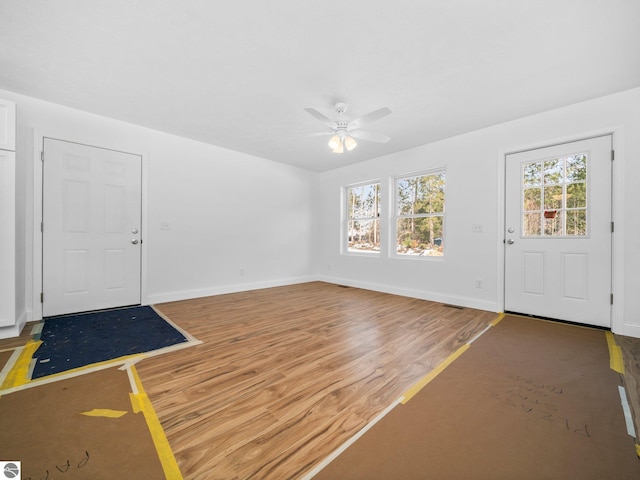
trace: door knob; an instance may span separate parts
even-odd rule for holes
[[[507,244],[514,244],[514,239],[511,238],[507,240]]]
[[[131,243],[135,245],[139,243],[139,240],[134,238],[134,239],[131,240]]]

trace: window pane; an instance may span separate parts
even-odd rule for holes
[[[541,210],[541,188],[526,188],[524,191],[524,211]]]
[[[564,211],[555,211],[548,215],[546,213],[544,216],[544,236],[560,236],[564,235],[563,228],[562,229],[563,224],[562,220]]]
[[[523,217],[523,236],[541,236],[541,212],[537,212],[535,213],[525,213]]]
[[[397,210],[399,215],[405,215],[413,213],[414,204],[416,196],[417,182],[415,178],[411,178],[409,179],[401,179],[397,181]]]
[[[554,186],[552,187],[546,187],[544,190],[544,209],[558,209],[562,208],[563,192],[563,186]]]
[[[566,182],[572,182],[585,181],[587,177],[587,158],[586,154],[578,154],[580,155],[571,156],[567,157],[566,162]]]
[[[352,221],[348,222],[348,251],[369,252],[379,252],[380,246],[379,242],[380,236],[380,227],[379,220]]]
[[[542,164],[538,162],[531,162],[523,165],[523,186],[534,186],[541,185],[542,181]]]
[[[440,256],[443,254],[443,216],[431,216],[433,217],[411,218],[403,218],[398,220],[397,225],[397,253],[405,255]]]
[[[444,211],[444,194],[445,178],[444,173],[435,174],[409,178],[399,179],[396,184],[397,194],[397,214],[402,215],[441,213]]]
[[[566,212],[567,219],[566,224],[566,235],[571,236],[586,236],[587,232],[587,227],[586,210],[570,210]]]
[[[419,177],[418,184],[418,194],[416,200],[416,204],[415,213],[421,214],[442,213],[444,210],[444,173],[440,174]]]
[[[443,252],[444,240],[443,231],[445,204],[445,171],[403,178],[396,180],[396,253],[403,255],[441,256]]]
[[[582,208],[586,207],[586,183],[579,183],[577,184],[571,184],[567,185],[567,191],[566,198],[567,208]]]
[[[560,158],[523,164],[522,191],[523,199],[522,228],[523,236],[582,236],[587,235],[587,177],[588,157],[586,153],[581,153]]]
[[[558,184],[562,183],[564,176],[563,170],[564,162],[560,159],[556,159],[552,160],[548,160],[544,162],[544,185],[554,184]]]
[[[348,210],[348,218],[352,219],[363,218],[377,218],[379,210],[379,184],[368,184],[370,185],[365,185],[348,188],[347,192]]]
[[[378,253],[380,245],[380,225],[379,220],[380,198],[380,183],[367,184],[349,187],[346,188],[346,215],[344,227],[347,231],[342,233],[346,239],[346,251],[353,252]]]

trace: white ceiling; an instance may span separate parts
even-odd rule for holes
[[[640,86],[640,0],[236,0],[230,1],[194,0],[0,0],[0,88],[311,170],[324,171],[561,106]],[[327,146],[328,137],[308,136],[325,128],[303,109],[310,106],[333,118],[333,103],[341,100],[349,103],[348,119],[387,106],[394,112],[366,129],[392,137],[387,145],[361,141],[353,152],[332,155]]]

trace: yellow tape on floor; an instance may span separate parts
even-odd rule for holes
[[[29,382],[29,378],[28,378],[31,361],[34,353],[42,343],[41,339],[37,341],[30,340],[24,346],[12,369],[8,373],[0,389],[1,390],[5,390],[23,385]]]
[[[430,382],[448,366],[471,346],[469,344],[465,344],[441,363],[433,370],[410,388],[403,394],[402,404],[405,404],[425,386]]]
[[[183,479],[176,460],[164,431],[149,398],[144,391],[142,384],[135,367],[132,365],[129,367],[135,382],[137,393],[131,393],[130,395],[132,406],[134,413],[142,412],[145,418],[153,440],[167,480],[181,480]]]
[[[491,326],[496,326],[505,316],[505,314],[503,313],[499,313],[498,317],[491,322],[490,323]]]
[[[82,415],[93,417],[118,418],[119,418],[127,414],[127,411],[123,411],[110,409],[94,409],[86,412],[81,412],[81,416]]]
[[[470,342],[461,347],[442,362],[433,370],[406,391],[402,396],[401,404],[405,404],[438,375],[456,359],[466,351],[470,346]],[[498,317],[489,323],[490,327],[496,326],[506,315],[503,313],[499,313]],[[480,336],[490,328],[488,328],[479,335]]]
[[[615,371],[621,374],[624,374],[624,363],[621,349],[616,343],[614,335],[610,332],[605,332],[605,333],[609,349],[610,357],[610,368]]]

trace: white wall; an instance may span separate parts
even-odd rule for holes
[[[495,311],[497,311],[497,293],[498,283],[496,258],[498,254],[497,238],[498,202],[496,193],[498,182],[496,152],[488,162],[479,158],[477,141],[468,140],[457,144],[456,139],[424,146],[322,174],[317,186],[317,197],[322,207],[320,213],[323,222],[321,242],[322,255],[315,267],[330,281],[415,297]],[[445,166],[446,175],[445,257],[400,258],[388,256],[384,253],[394,247],[385,219],[392,204],[391,184],[393,177]],[[382,209],[381,236],[385,242],[381,246],[382,254],[376,257],[359,254],[340,254],[340,243],[341,187],[367,180],[381,180]],[[472,233],[472,224],[482,224],[483,233]],[[483,289],[475,289],[475,280],[482,280]]]
[[[149,228],[152,242],[148,263],[148,301],[152,303],[179,298],[186,298],[310,280],[311,193],[310,188],[312,173],[235,152],[177,139],[159,152],[151,153],[149,161]],[[159,230],[162,222],[169,223],[170,230]]]
[[[640,278],[640,218],[635,207],[640,204],[640,88],[496,126],[325,173],[318,174],[0,90],[0,97],[18,103],[17,182],[17,270],[16,303],[19,322],[39,318],[40,236],[33,233],[40,220],[40,185],[38,153],[43,135],[142,154],[145,167],[144,202],[143,303],[151,303],[318,279],[495,311],[503,309],[503,170],[505,153],[613,132],[616,151],[614,182],[615,237],[613,329],[618,333],[640,337]],[[340,254],[340,187],[365,180],[382,179],[385,195],[390,196],[389,178],[442,165],[447,169],[446,258],[421,261],[387,258],[366,258]],[[472,224],[482,224],[483,233],[472,233]],[[482,279],[483,289],[475,289],[475,279]],[[171,230],[160,230],[161,222],[167,222]]]
[[[640,202],[640,88],[533,116],[320,174],[315,186],[316,214],[320,222],[315,247],[315,272],[328,281],[501,312],[504,306],[503,281],[503,188],[504,154],[520,150],[544,146],[606,133],[613,133],[616,152],[614,171],[614,205],[615,235],[613,328],[615,332],[640,337],[640,275],[640,218],[636,207]],[[389,206],[390,196],[389,180],[395,176],[441,166],[446,167],[446,259],[398,259],[382,255],[376,258],[340,254],[340,191],[343,186],[368,180],[382,180],[383,195]],[[482,224],[483,233],[472,233],[472,224]],[[474,288],[476,279],[482,279],[483,289]]]
[[[41,317],[39,294],[41,282],[41,238],[38,231],[41,214],[41,166],[38,158],[43,135],[143,155],[143,196],[143,304],[306,281],[311,278],[310,246],[311,240],[311,173],[304,170],[68,108],[9,92],[0,90],[0,97],[16,102],[18,111],[17,140],[17,220],[18,266],[16,296],[20,323]],[[171,230],[160,230],[160,222],[168,222]],[[8,333],[0,331],[0,338]]]

